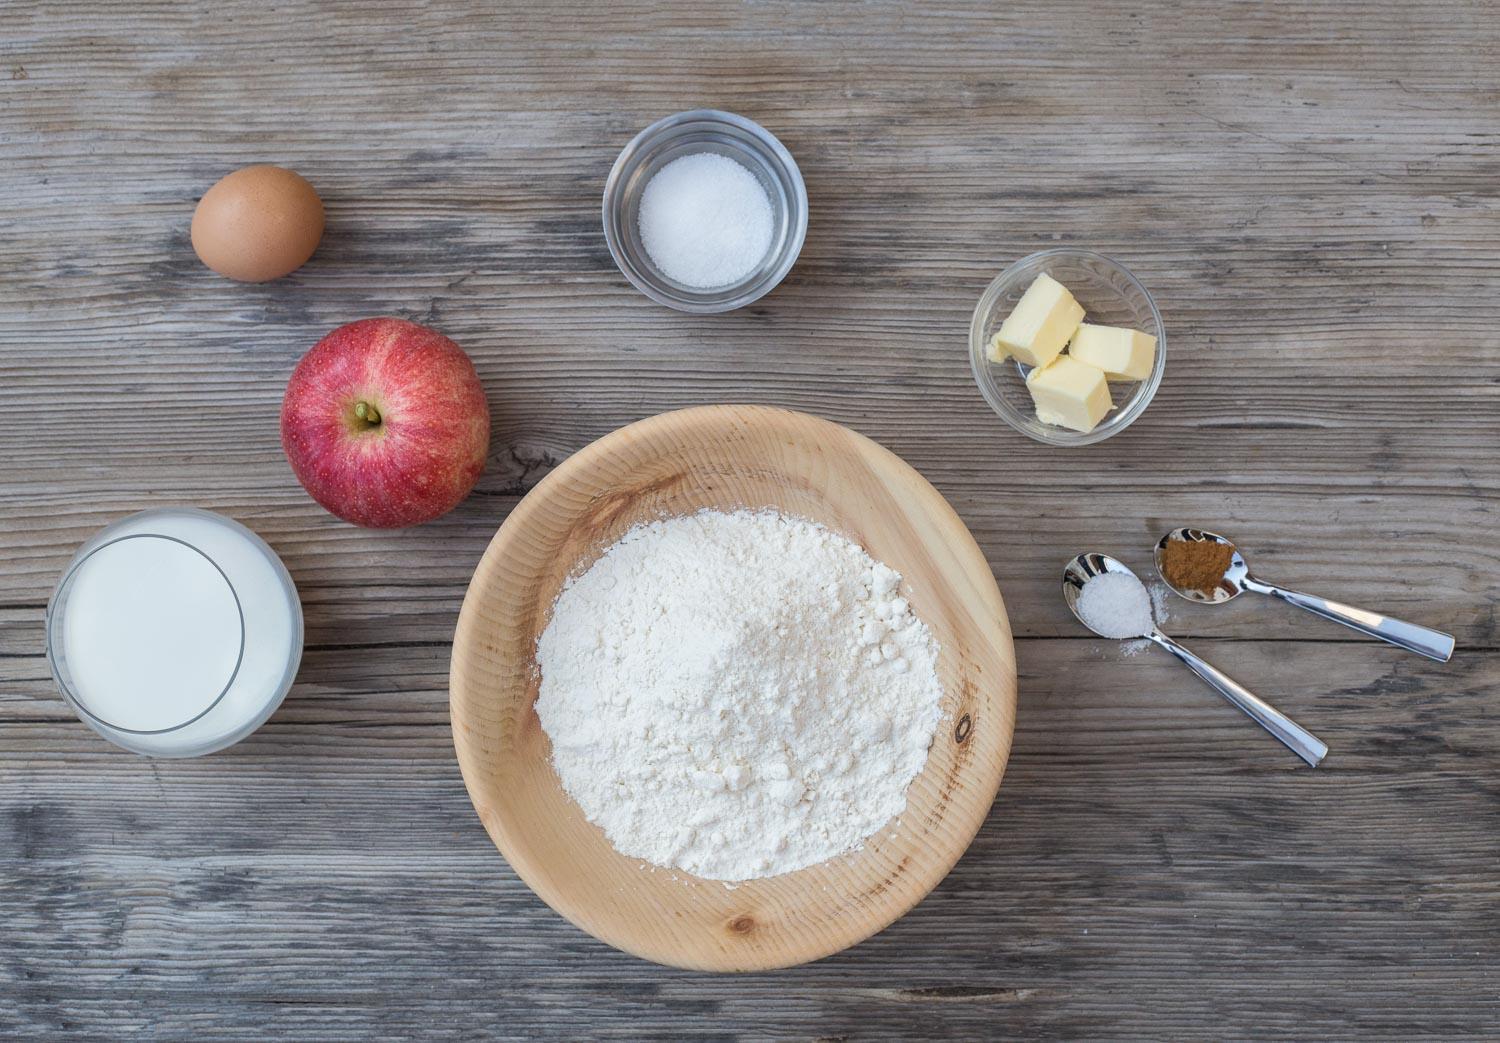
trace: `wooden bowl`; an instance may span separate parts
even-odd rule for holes
[[[1008,756],[1017,697],[1014,652],[1007,616],[989,565],[959,518],[932,486],[892,453],[846,428],[806,415],[765,407],[715,406],[670,413],[629,425],[584,448],[552,472],[516,507],[497,533],[473,576],[458,622],[451,667],[451,716],[457,754],[471,799],[493,841],[521,878],[554,910],[605,942],[651,961],[692,969],[740,971],[789,966],[827,956],[874,934],[914,906],[945,876],[972,840],[993,802]],[[539,686],[534,647],[563,583],[639,522],[711,508],[772,508],[821,523],[847,535],[902,575],[902,591],[938,641],[944,713],[924,770],[911,784],[906,811],[854,853],[792,873],[729,886],[620,855],[562,789],[534,705]]]

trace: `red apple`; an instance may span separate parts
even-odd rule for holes
[[[490,421],[483,389],[471,360],[452,340],[431,329],[396,318],[372,318],[344,325],[325,336],[300,360],[289,380],[281,412],[282,446],[298,479],[317,503],[344,520],[366,527],[393,528],[425,522],[448,512],[467,496],[483,471],[488,446]]]

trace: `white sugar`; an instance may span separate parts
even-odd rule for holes
[[[1112,572],[1094,576],[1085,583],[1077,602],[1078,611],[1085,624],[1104,637],[1122,639],[1141,637],[1152,631],[1154,625],[1152,599],[1143,585],[1133,574]]]
[[[1155,624],[1159,625],[1167,621],[1169,617],[1168,603],[1170,590],[1162,583],[1158,581],[1152,583],[1149,590]],[[1152,643],[1147,637],[1128,641],[1121,647],[1125,656],[1132,657],[1151,647]]]
[[[670,279],[698,290],[729,286],[742,281],[759,266],[772,246],[774,216],[770,197],[754,174],[736,161],[717,153],[705,152],[681,157],[667,164],[654,174],[642,193],[639,214],[639,228],[643,246],[655,266]]]

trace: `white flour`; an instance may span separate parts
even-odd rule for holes
[[[789,872],[853,850],[905,809],[907,788],[924,764],[940,716],[935,641],[898,592],[899,577],[851,541],[815,524],[766,512],[707,512],[636,527],[562,590],[536,651],[542,679],[536,707],[564,788],[621,853],[712,879],[734,881]]]

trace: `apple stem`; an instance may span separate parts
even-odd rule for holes
[[[359,419],[372,426],[379,425],[381,417],[377,409],[372,405],[361,400],[354,406],[354,415]]]

